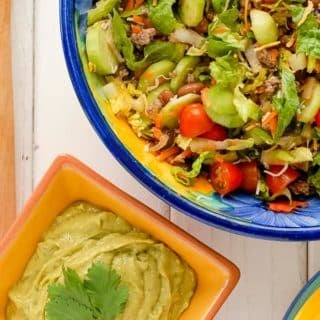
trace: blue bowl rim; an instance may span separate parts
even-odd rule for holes
[[[61,36],[64,54],[68,71],[74,88],[83,110],[94,129],[104,144],[125,169],[139,181],[144,186],[171,206],[191,217],[206,224],[234,233],[247,236],[272,240],[291,241],[299,241],[316,240],[320,239],[320,227],[287,228],[273,227],[265,226],[237,220],[231,216],[230,217],[216,213],[193,203],[175,192],[162,183],[140,164],[122,144],[116,136],[107,122],[104,118],[92,94],[82,69],[82,64],[78,52],[74,22],[74,1],[66,0],[60,0],[60,26]]]

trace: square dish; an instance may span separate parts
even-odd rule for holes
[[[197,287],[189,307],[182,316],[181,320],[195,319],[204,320],[209,320],[215,315],[235,286],[239,278],[239,271],[237,267],[221,255],[204,245],[164,218],[111,184],[79,161],[70,156],[60,156],[55,160],[22,212],[4,238],[0,243],[0,319],[5,320],[5,311],[9,289],[18,281],[44,232],[48,229],[58,214],[74,202],[82,200],[103,208],[108,209],[122,217],[134,226],[148,233],[158,240],[163,242],[187,262],[195,272],[197,277]]]

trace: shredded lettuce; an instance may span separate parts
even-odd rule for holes
[[[275,141],[278,141],[283,134],[295,115],[300,106],[300,102],[299,100],[295,78],[294,74],[290,71],[288,69],[284,68],[281,72],[282,90],[278,92],[278,95],[273,98],[273,103],[278,113],[278,120],[276,132],[275,137]]]
[[[173,0],[158,0],[156,5],[153,5],[151,0],[150,2],[149,11],[149,17],[151,20],[156,30],[160,32],[165,35],[169,35],[177,27],[178,23],[174,15],[172,8],[173,4],[177,1]]]
[[[241,91],[239,86],[238,85],[235,89],[234,94],[234,98],[233,102],[235,107],[236,107],[238,113],[244,122],[247,122],[249,118],[254,120],[258,120],[259,119],[261,114],[259,106],[250,99],[246,97],[245,96]]]
[[[144,115],[140,113],[137,112],[128,117],[128,122],[138,137],[152,137],[153,135],[151,131],[152,123],[152,121]]]
[[[211,151],[207,151],[200,154],[198,158],[193,162],[191,171],[187,171],[180,167],[174,167],[170,170],[175,179],[180,183],[187,186],[191,186],[194,182],[194,179],[200,174],[202,166],[204,162],[209,162],[213,161],[215,153]]]
[[[177,146],[184,150],[185,150],[189,147],[192,140],[192,138],[189,138],[184,136],[180,134],[175,138],[175,144],[176,142]]]
[[[297,28],[297,40],[296,44],[297,46],[296,53],[304,53],[309,56],[316,58],[320,58],[320,31],[319,24],[315,15],[312,11],[307,17],[305,22]],[[291,8],[292,14],[292,18],[295,23],[299,22],[303,16],[306,9],[300,6],[296,6],[292,5]]]
[[[239,63],[237,59],[231,55],[227,55],[225,56],[216,58],[216,60],[210,64],[210,69],[211,75],[217,82],[223,86],[232,87],[236,87],[244,78],[246,74],[246,68],[243,64]]]
[[[209,27],[209,34],[210,34],[208,42],[208,55],[213,58],[220,57],[225,55],[234,50],[238,50],[245,51],[249,41],[238,33],[233,31],[237,25],[236,20],[238,16],[238,12],[236,9],[232,9],[225,12],[218,17]],[[232,10],[231,17],[228,16],[228,12]],[[236,12],[236,17],[233,16]],[[220,18],[222,15],[222,19]]]

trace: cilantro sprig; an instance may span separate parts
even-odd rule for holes
[[[47,320],[102,320],[112,320],[122,313],[128,300],[128,287],[120,284],[121,277],[113,270],[101,263],[94,263],[88,271],[83,282],[77,273],[71,269],[63,269],[64,280],[64,284],[53,284],[48,286],[48,301],[45,308]]]

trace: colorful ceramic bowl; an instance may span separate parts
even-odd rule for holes
[[[0,244],[0,320],[5,320],[5,311],[8,291],[21,276],[28,261],[32,255],[42,235],[49,227],[58,214],[74,202],[82,200],[111,211],[126,219],[128,222],[166,244],[186,261],[194,270],[197,276],[198,284],[190,305],[181,318],[181,320],[197,319],[202,320],[211,320],[237,283],[239,276],[239,272],[236,266],[226,259],[201,243],[152,210],[115,187],[74,158],[67,156],[62,156],[57,159],[47,173],[13,226]]]
[[[166,163],[161,163],[151,154],[145,151],[145,143],[135,135],[125,121],[118,118],[112,113],[110,106],[101,89],[103,85],[97,76],[89,72],[85,49],[86,13],[92,5],[92,0],[60,0],[61,30],[65,56],[68,68],[76,93],[89,120],[104,143],[120,163],[144,185],[153,192],[171,205],[189,216],[211,225],[237,233],[260,237],[284,240],[303,240],[320,239],[320,199],[316,198],[310,199],[308,207],[291,214],[280,214],[267,210],[263,202],[251,196],[243,194],[237,194],[222,198],[216,194],[209,183],[204,179],[198,179],[193,187],[184,187],[174,180],[170,172],[170,166]]]
[[[316,320],[320,319],[320,303],[319,305],[320,297],[320,271],[314,275],[299,293],[290,306],[288,310],[283,319],[284,320]]]

